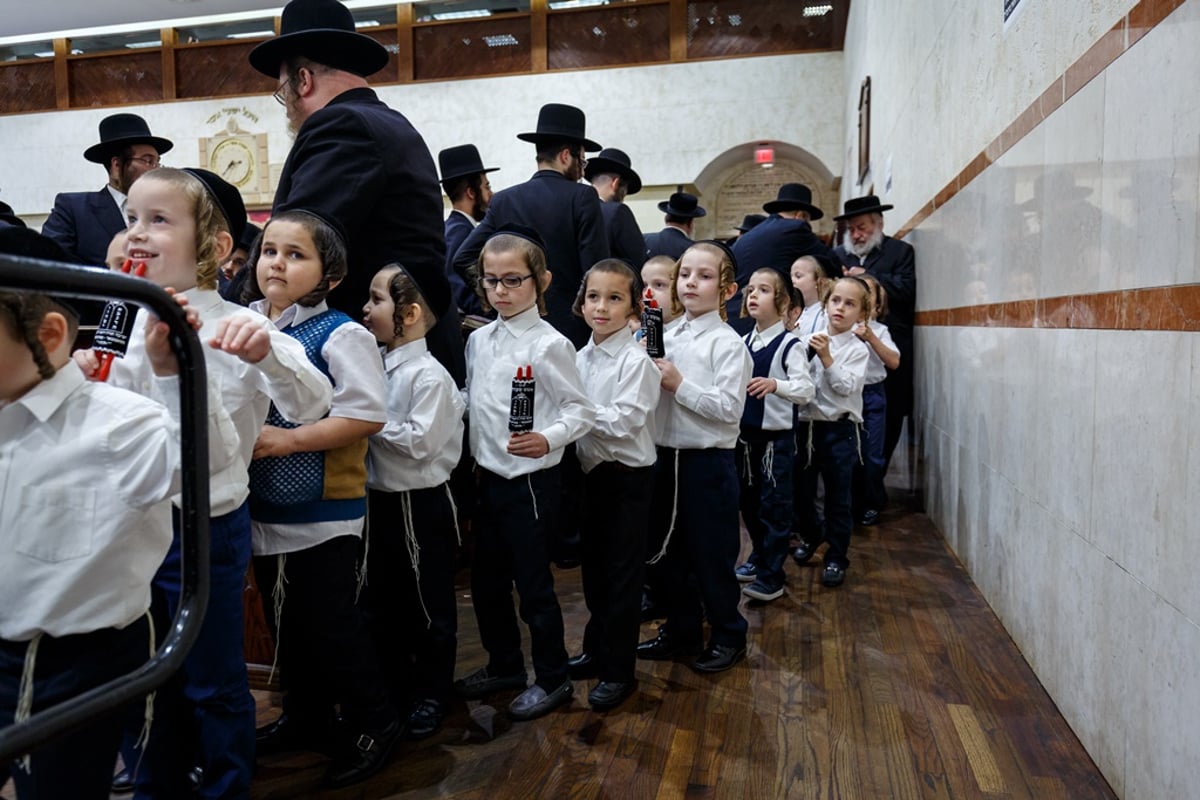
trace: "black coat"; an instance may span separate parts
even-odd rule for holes
[[[601,210],[606,227],[611,257],[622,259],[631,265],[635,272],[639,272],[646,258],[645,238],[642,233],[631,210],[623,202],[610,201],[601,203]]]
[[[481,315],[483,311],[478,295],[474,292],[472,274],[468,271],[461,275],[453,268],[453,259],[459,247],[475,227],[473,221],[460,211],[451,210],[444,224],[447,257],[445,264],[445,273],[451,287],[452,293],[458,308],[462,311],[471,314]]]
[[[568,180],[560,172],[544,169],[538,171],[527,181],[494,194],[484,219],[466,239],[454,257],[454,268],[461,275],[474,264],[486,241],[498,228],[511,222],[536,230],[543,240],[552,281],[546,295],[547,321],[572,341],[577,349],[585,345],[591,333],[588,327],[571,309],[585,270],[610,255],[598,196],[592,187]]]
[[[56,242],[66,251],[76,256],[84,263],[99,266],[104,265],[108,247],[115,235],[126,228],[127,224],[107,187],[96,192],[60,193],[56,196],[53,209],[41,228],[41,233]]]
[[[659,232],[645,235],[646,259],[661,255],[665,255],[677,261],[694,241],[678,228],[666,227]]]
[[[414,276],[439,321],[427,335],[428,347],[460,385],[465,377],[465,361],[459,319],[444,272],[445,252],[441,192],[433,159],[421,135],[403,115],[385,105],[370,88],[356,88],[338,95],[302,123],[283,168],[275,197],[274,210],[311,209],[337,220],[346,232],[350,269],[346,280],[329,296],[329,304],[359,319],[375,271],[389,263],[399,263]]]

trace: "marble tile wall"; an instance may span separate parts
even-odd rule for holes
[[[1194,499],[1200,484],[1200,344],[1192,321],[1200,262],[1197,246],[1200,183],[1200,0],[1187,0],[1143,36],[929,215],[906,237],[918,251],[918,311],[931,322],[918,328],[917,430],[927,508],[1118,795],[1135,800],[1200,797],[1200,767],[1193,744],[1200,736],[1200,580],[1200,512]],[[993,106],[1022,111],[1046,82],[1075,68],[1058,53],[1089,54],[1129,4],[1030,4],[1014,31],[1045,17],[1054,50],[1017,56],[1009,49],[991,51],[994,92],[985,99],[960,97],[943,114],[994,119],[978,133],[991,138],[1014,120],[995,115]],[[884,119],[897,155],[931,173],[911,202],[924,204],[962,168],[927,142],[899,144],[909,132],[903,115]],[[944,24],[920,43],[965,42],[986,50],[993,21],[968,2],[935,3]],[[972,136],[972,123],[959,123],[937,145],[959,153],[959,136]],[[863,23],[876,30],[891,21],[873,14]],[[847,70],[866,63],[847,47]],[[930,54],[941,71],[955,56]],[[939,98],[936,79],[919,93]],[[907,187],[892,202],[910,202]]]
[[[836,107],[843,74],[841,52],[767,57],[381,87],[381,98],[404,113],[422,133],[432,152],[468,141],[477,143],[487,164],[502,168],[490,178],[495,189],[524,181],[536,169],[531,146],[516,139],[516,133],[534,130],[539,107],[548,101],[579,105],[587,115],[589,137],[605,145],[625,149],[647,187],[664,187],[668,195],[675,185],[691,183],[709,162],[732,147],[765,139],[791,142],[813,154],[836,174],[842,161],[843,120],[828,109]],[[96,140],[97,124],[112,108],[0,117],[0,197],[22,214],[47,214],[58,191],[86,191],[103,185],[103,171],[83,160],[82,151]],[[149,105],[134,110],[148,118],[153,131],[177,143],[167,162],[191,166],[198,158],[199,138],[221,131],[230,110],[243,129],[268,133],[270,158],[277,172],[290,146],[282,110],[269,96]],[[651,201],[637,208],[647,231],[661,228],[661,214]]]

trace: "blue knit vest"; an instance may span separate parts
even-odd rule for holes
[[[282,457],[266,457],[254,459],[249,466],[251,519],[264,523],[295,524],[357,519],[365,515],[365,461],[360,483],[353,475],[351,497],[327,498],[327,469],[331,462],[342,463],[343,459],[334,459],[346,449],[356,452],[365,449],[365,440],[337,450],[297,453]],[[310,361],[333,382],[327,363],[321,354],[321,350],[333,331],[344,324],[356,324],[349,316],[338,310],[331,309],[281,331],[301,342]],[[301,426],[285,419],[272,404],[265,424],[292,430]]]
[[[783,346],[782,365],[786,373],[788,358],[791,350],[799,340],[785,331],[781,333],[765,346],[756,352],[749,348],[754,334],[753,330],[742,339],[750,352],[753,366],[752,377],[769,377],[771,368],[776,352]],[[741,422],[744,439],[747,433],[762,432],[766,398],[756,398],[747,394]]]

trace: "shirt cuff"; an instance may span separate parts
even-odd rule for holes
[[[557,422],[540,432],[547,441],[550,451],[561,449],[568,443],[569,435],[568,427],[563,423]]]
[[[675,398],[677,402],[690,410],[695,410],[701,396],[702,392],[699,386],[684,379],[677,388],[675,392]]]

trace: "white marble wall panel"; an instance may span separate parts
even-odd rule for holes
[[[940,0],[927,3],[890,4],[851,3],[845,50],[845,151],[847,160],[842,191],[844,199],[863,191],[856,181],[857,88],[864,76],[873,77],[872,157],[876,190],[883,191],[882,170],[887,156],[893,156],[893,188],[889,198],[901,223],[910,218],[996,137],[1056,79],[1136,4],[1137,0],[1070,0],[1024,3],[1014,24],[1004,31],[1000,4],[979,3],[975,0]]]
[[[1200,50],[1194,46],[1200,38],[1200,4],[1191,1],[1180,8],[1106,70],[1105,86],[1103,193],[1104,222],[1100,237],[1102,271],[1101,290],[1166,285],[1197,280],[1197,214],[1200,202],[1200,104],[1196,100],[1197,77],[1200,73]]]
[[[732,147],[765,139],[787,141],[812,153],[837,174],[843,161],[843,118],[828,110],[838,105],[843,53],[815,53],[614,69],[379,87],[380,98],[405,114],[424,137],[432,153],[463,142],[476,142],[487,164],[502,168],[491,176],[494,187],[503,188],[526,180],[536,168],[531,145],[516,139],[516,133],[534,130],[539,107],[548,101],[576,104],[587,113],[589,138],[628,151],[645,185],[690,183],[710,161]],[[0,196],[22,214],[47,214],[57,192],[98,189],[105,183],[104,170],[83,160],[82,151],[97,140],[97,123],[114,108],[0,117]],[[236,109],[242,128],[269,134],[270,161],[279,167],[290,148],[283,111],[269,96],[156,104],[130,109],[146,117],[153,131],[176,142],[167,163],[183,166],[196,164],[200,138],[219,131],[225,119],[209,120],[224,109]]]

